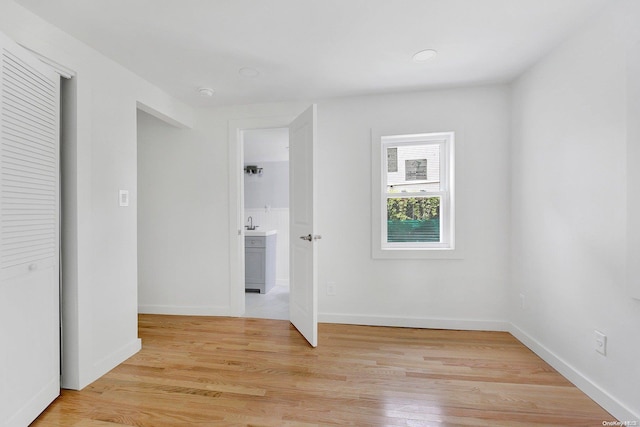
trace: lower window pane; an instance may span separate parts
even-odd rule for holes
[[[387,242],[391,243],[398,242],[440,242],[440,197],[416,197],[414,198],[387,198]]]

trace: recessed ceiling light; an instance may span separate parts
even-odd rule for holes
[[[197,90],[201,97],[212,97],[214,93],[214,90],[210,88],[202,87]]]
[[[425,62],[431,59],[437,55],[437,51],[432,49],[428,49],[417,52],[413,56],[413,61],[417,63],[420,63]]]
[[[240,68],[238,72],[241,76],[249,78],[254,78],[259,76],[259,71],[253,68],[245,67],[241,68]]]

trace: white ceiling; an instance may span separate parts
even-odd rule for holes
[[[89,0],[15,0],[24,6],[180,99],[194,106],[215,106],[301,100],[509,81],[527,68],[612,0]],[[430,48],[440,53],[426,64],[416,64],[410,60],[414,52]],[[212,98],[200,98],[195,90],[203,85],[217,91]],[[241,67],[255,68],[261,74],[254,78],[242,77],[238,72]]]

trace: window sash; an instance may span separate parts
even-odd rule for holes
[[[383,248],[441,248],[446,248],[450,247],[450,237],[448,231],[450,226],[449,221],[450,213],[449,192],[435,192],[430,194],[424,193],[413,193],[414,195],[405,196],[403,192],[401,197],[397,197],[397,195],[392,193],[388,193],[382,198],[381,227],[382,244]],[[440,197],[439,218],[440,223],[439,230],[440,231],[439,242],[388,242],[388,215],[387,208],[389,199],[404,198],[429,198],[431,197]]]
[[[402,250],[415,249],[452,249],[451,210],[451,196],[449,177],[451,172],[450,157],[451,135],[420,135],[404,135],[388,137],[383,137],[380,145],[381,153],[381,159],[382,190],[380,207],[381,221],[381,245],[383,250],[389,250],[398,249]],[[423,146],[426,145],[439,145],[439,169],[440,191],[398,192],[390,192],[388,186],[388,161],[387,152],[388,148],[407,146]],[[399,198],[428,198],[431,197],[440,197],[439,225],[440,237],[438,242],[388,242],[388,200]]]

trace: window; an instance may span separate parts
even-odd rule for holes
[[[422,134],[382,136],[374,137],[374,149],[379,151],[378,162],[374,161],[374,168],[378,168],[378,173],[374,173],[374,181],[380,187],[373,190],[379,192],[380,197],[373,197],[378,201],[374,207],[374,217],[378,218],[377,234],[381,237],[374,239],[374,245],[379,246],[378,254],[385,258],[383,252],[445,250],[454,250],[453,149],[454,133]]]

